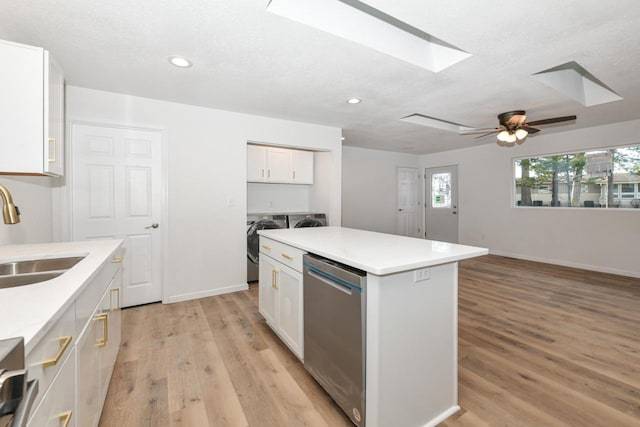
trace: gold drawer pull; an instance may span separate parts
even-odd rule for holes
[[[277,280],[278,270],[274,270],[276,269],[272,270],[272,287],[277,290],[279,289],[277,282]]]
[[[121,308],[120,303],[120,288],[114,288],[110,290],[111,294],[111,295],[115,292],[117,293],[116,300],[116,307],[112,307],[111,310],[114,311],[118,310]],[[110,298],[110,306],[111,304],[111,296]]]
[[[108,313],[100,313],[93,318],[97,321],[103,321],[103,336],[101,339],[97,340],[96,345],[98,347],[105,347],[108,341]]]
[[[72,340],[72,336],[63,336],[58,339],[61,345],[59,350],[55,357],[46,360],[40,363],[45,368],[52,366],[54,366],[58,363]]]
[[[72,411],[67,411],[62,413],[58,414],[58,418],[60,423],[62,423],[62,427],[68,427],[72,416]]]
[[[290,261],[293,261],[294,259],[294,257],[283,252],[282,254],[281,252],[281,256],[285,258]]]
[[[271,250],[271,247],[267,245],[262,245],[262,248],[269,251]]]
[[[123,258],[121,257],[123,256],[114,256],[112,260],[112,263],[121,263]]]

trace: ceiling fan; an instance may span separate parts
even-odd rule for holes
[[[460,135],[476,134],[482,134],[474,138],[477,140],[493,134],[497,134],[498,145],[512,146],[516,143],[521,144],[528,135],[540,132],[540,130],[532,126],[539,126],[563,122],[576,120],[576,115],[551,118],[526,122],[526,113],[523,109],[502,113],[497,116],[499,121],[499,126],[495,128],[461,130]]]

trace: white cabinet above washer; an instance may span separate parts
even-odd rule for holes
[[[247,144],[247,182],[279,183],[302,184],[313,184],[313,151],[308,151],[266,146],[261,145]]]

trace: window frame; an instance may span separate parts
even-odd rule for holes
[[[511,157],[511,190],[510,209],[534,209],[538,210],[542,209],[563,210],[587,210],[596,212],[611,211],[636,211],[640,212],[640,208],[627,207],[607,208],[596,208],[580,206],[529,206],[522,206],[518,205],[516,183],[516,162],[519,160],[544,157],[561,156],[581,153],[582,152],[603,151],[635,146],[640,146],[640,142],[634,142],[632,143],[618,144],[614,145],[585,148],[579,148],[557,152],[541,153],[518,156]],[[628,201],[640,199],[640,182],[634,182],[635,195],[634,198],[622,198],[619,191],[617,199],[615,196],[615,190],[616,186],[621,192],[621,186],[617,186],[623,183],[614,183],[614,200],[619,201]]]

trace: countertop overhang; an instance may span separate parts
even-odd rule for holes
[[[488,249],[470,246],[381,233],[341,227],[309,227],[311,228],[260,230],[260,235],[283,243],[342,263],[380,276],[453,262],[488,254]]]
[[[60,276],[40,283],[17,287],[0,289],[0,339],[24,336],[25,350],[27,354],[65,311],[97,274],[102,264],[111,257],[122,244],[121,239],[73,242],[0,246],[0,263],[14,261],[72,256],[85,256],[84,259]]]

